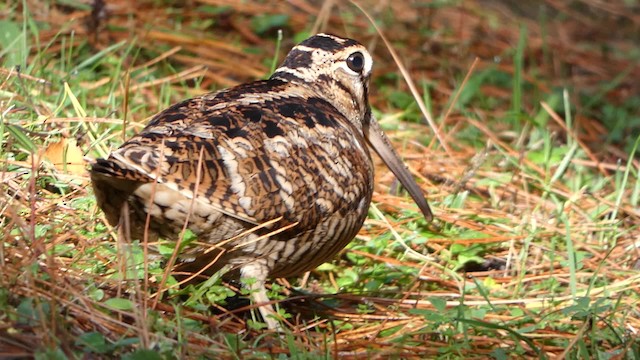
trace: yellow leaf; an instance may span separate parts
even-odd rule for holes
[[[75,140],[70,140],[63,138],[60,141],[50,144],[46,149],[43,156],[50,161],[58,171],[78,175],[84,174],[85,170],[85,166],[83,158],[83,153],[77,145]]]

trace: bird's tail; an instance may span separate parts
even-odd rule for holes
[[[130,169],[127,169],[120,165],[119,161],[110,158],[106,159],[99,158],[92,164],[90,173],[92,183],[98,206],[103,209],[107,219],[111,225],[116,225],[119,221],[123,206],[134,191],[142,184],[151,181],[149,178]]]

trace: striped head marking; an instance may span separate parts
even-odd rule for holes
[[[328,101],[336,108],[359,129],[362,129],[362,124],[367,121],[370,113],[368,98],[368,85],[373,63],[371,56],[364,46],[354,40],[327,34],[318,34],[305,40],[291,50],[281,65],[270,78],[299,84],[312,90],[320,97]]]
[[[372,67],[372,58],[364,46],[353,40],[326,34],[318,34],[304,41],[293,48],[271,78],[298,84],[311,90],[319,97],[329,102],[347,118],[364,136],[367,141],[406,188],[417,204],[428,221],[432,219],[431,209],[411,174],[404,165],[388,139],[371,113],[368,101],[368,84]]]

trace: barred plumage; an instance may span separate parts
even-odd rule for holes
[[[127,205],[132,238],[141,238],[147,214],[151,214],[150,233],[174,240],[186,222],[201,242],[211,244],[211,248],[191,247],[183,251],[193,259],[177,265],[179,271],[196,271],[221,254],[219,261],[204,273],[210,274],[225,265],[231,266],[246,278],[255,278],[253,299],[258,303],[268,301],[264,285],[267,278],[292,276],[314,268],[340,251],[356,234],[364,222],[373,191],[373,166],[367,146],[371,144],[408,190],[427,218],[431,220],[431,212],[421,192],[371,115],[367,96],[372,60],[365,48],[356,41],[320,33],[294,47],[270,79],[241,85],[181,102],[157,114],[143,130],[104,159],[99,159],[92,165],[91,176],[96,197],[109,222],[115,226],[121,221],[123,205]],[[269,305],[259,308],[270,328],[278,327]],[[253,228],[271,222],[260,229]]]

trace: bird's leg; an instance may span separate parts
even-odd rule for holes
[[[268,271],[266,264],[263,260],[250,260],[247,264],[241,267],[241,279],[254,279],[254,281],[249,283],[248,289],[249,288],[253,302],[259,306],[258,308],[263,319],[269,329],[279,331],[283,330],[277,318],[277,314],[271,304],[269,304],[270,300],[267,295],[267,291],[265,287],[265,283],[267,279]]]

